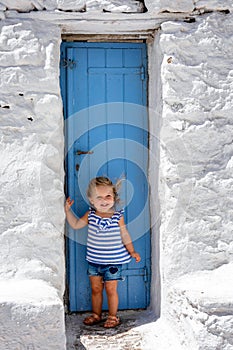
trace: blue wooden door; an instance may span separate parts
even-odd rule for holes
[[[125,209],[125,219],[136,250],[141,253],[141,262],[137,264],[133,261],[125,266],[123,271],[124,281],[119,282],[119,309],[131,309],[146,308],[149,304],[150,282],[150,234],[149,195],[147,178],[148,156],[147,80],[147,52],[145,43],[71,43],[63,42],[61,49],[61,85],[64,107],[66,143],[66,169],[67,181],[66,194],[75,199],[73,211],[79,217],[88,210],[88,202],[86,196],[86,189],[90,179],[97,176],[109,176],[113,182],[123,177],[121,190],[122,205]],[[89,282],[87,275],[87,264],[85,259],[86,247],[87,228],[76,232],[68,226],[66,231],[67,261],[67,275],[70,311],[84,311],[91,310],[91,294]],[[107,309],[106,295],[104,297],[104,309]]]

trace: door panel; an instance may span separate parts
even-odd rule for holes
[[[150,275],[150,225],[147,176],[148,156],[148,121],[146,108],[147,94],[147,65],[146,44],[139,43],[62,43],[61,67],[61,87],[64,106],[66,142],[66,161],[67,187],[66,191],[75,201],[73,211],[79,217],[88,210],[88,202],[85,194],[87,186],[91,178],[98,176],[109,176],[114,183],[118,178],[125,176],[121,189],[121,197],[125,211],[125,219],[136,250],[140,252],[142,259],[139,264],[132,262],[123,266],[124,281],[119,283],[119,309],[146,308],[149,303]],[[82,311],[91,310],[91,294],[89,282],[87,275],[87,264],[85,259],[86,247],[87,228],[76,232],[67,225],[67,273],[70,311]],[[94,152],[89,154],[80,154],[80,150]],[[105,294],[104,299],[104,309],[108,308]]]

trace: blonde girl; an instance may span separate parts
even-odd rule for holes
[[[134,258],[139,263],[141,259],[139,253],[135,252],[132,241],[124,221],[123,210],[116,210],[116,205],[119,201],[116,185],[114,185],[110,179],[106,177],[98,177],[91,180],[87,190],[87,194],[91,207],[80,219],[76,218],[70,209],[74,201],[67,197],[65,207],[66,217],[69,224],[72,228],[77,230],[88,225],[88,232],[86,261],[88,261],[88,274],[90,279],[92,295],[92,314],[84,319],[84,324],[89,325],[93,325],[103,321],[102,316],[103,290],[105,288],[107,296],[109,313],[108,317],[104,324],[104,328],[114,328],[120,324],[120,320],[117,315],[119,299],[117,289],[118,281],[122,279],[121,275],[122,265],[128,263]]]

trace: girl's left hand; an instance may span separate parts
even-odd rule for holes
[[[139,253],[135,252],[130,255],[134,258],[135,258],[135,259],[137,263],[141,261],[141,258]]]

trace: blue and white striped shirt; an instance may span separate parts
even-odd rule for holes
[[[122,241],[120,230],[119,221],[125,210],[115,211],[112,217],[108,218],[103,218],[95,214],[95,210],[91,208],[88,217],[88,230],[87,249],[87,253],[86,258],[88,262],[94,263],[102,265],[115,264],[115,265],[120,264],[128,263],[131,261],[131,257],[129,253],[125,247]]]

